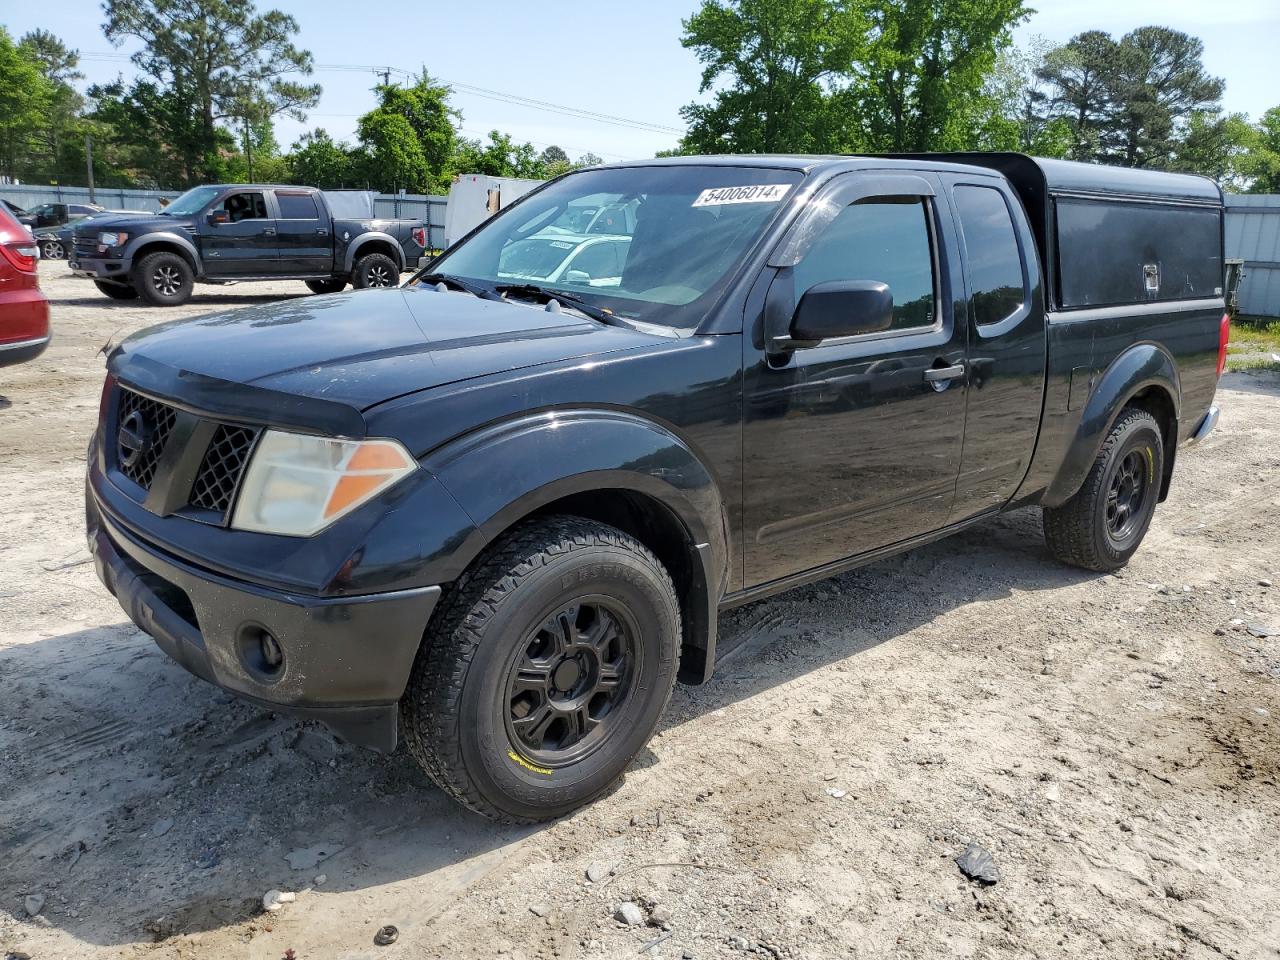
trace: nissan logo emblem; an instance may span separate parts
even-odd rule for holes
[[[119,461],[126,468],[131,468],[140,460],[150,446],[150,439],[148,426],[142,412],[135,410],[126,417],[119,426],[117,441]]]

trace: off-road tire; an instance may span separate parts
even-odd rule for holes
[[[339,278],[324,280],[309,280],[305,281],[305,285],[315,294],[330,294],[340,292],[346,287],[347,280]]]
[[[531,520],[503,537],[449,590],[425,637],[400,705],[401,729],[411,755],[444,791],[472,810],[498,821],[528,823],[557,818],[597,798],[611,787],[650,738],[674,687],[681,641],[679,605],[672,579],[658,559],[637,540],[610,526],[568,515]],[[635,675],[626,698],[604,719],[612,724],[592,753],[554,770],[539,767],[510,730],[510,673],[551,608],[590,596],[605,596],[627,609],[637,625]]]
[[[134,270],[132,281],[141,298],[149,304],[157,306],[171,306],[183,304],[191,297],[194,283],[194,276],[191,266],[181,255],[167,251],[161,251],[143,256]]]
[[[93,281],[96,288],[102,293],[112,299],[119,300],[133,300],[138,298],[138,291],[132,286],[127,284],[104,281]]]
[[[1123,567],[1140,545],[1149,527],[1159,495],[1164,460],[1163,439],[1159,424],[1149,412],[1137,408],[1126,408],[1116,421],[1101,448],[1080,490],[1062,506],[1043,509],[1043,526],[1046,543],[1055,557],[1062,562],[1093,571],[1108,572]],[[1108,500],[1116,477],[1128,457],[1136,451],[1139,463],[1143,464],[1141,505],[1134,513],[1132,525],[1121,538],[1113,535],[1108,522]]]
[[[66,258],[66,251],[62,241],[55,239],[46,239],[39,242],[40,251],[42,259],[51,260],[60,260]]]
[[[352,286],[357,289],[398,286],[399,282],[399,269],[396,263],[390,256],[380,253],[371,253],[361,257],[355,264],[352,274]]]

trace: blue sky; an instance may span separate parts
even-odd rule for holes
[[[352,138],[357,116],[373,104],[374,65],[415,71],[422,66],[446,81],[644,123],[644,128],[511,103],[479,91],[458,91],[453,102],[463,111],[465,134],[480,137],[495,127],[542,147],[556,142],[574,156],[590,150],[609,160],[645,157],[674,144],[679,134],[658,128],[681,128],[678,108],[695,97],[700,72],[694,56],[680,46],[681,20],[695,8],[698,0],[552,0],[539,4],[494,0],[473,4],[354,4],[349,0],[259,0],[259,7],[275,6],[293,14],[300,24],[299,43],[313,52],[324,97],[305,123],[281,118],[277,137],[286,148],[302,131],[321,126],[338,138]],[[1225,106],[1257,116],[1280,101],[1274,63],[1280,44],[1280,0],[1031,0],[1043,9],[1017,32],[1022,41],[1035,34],[1059,42],[1084,29],[1101,28],[1117,35],[1142,24],[1157,23],[1188,31],[1204,40],[1207,69],[1227,80]],[[57,0],[51,3],[0,0],[0,20],[15,37],[39,26],[51,30],[86,55],[82,68],[89,81],[104,81],[133,70],[126,57],[131,48],[115,49],[102,37],[100,4],[86,0]]]

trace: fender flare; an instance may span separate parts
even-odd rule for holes
[[[380,231],[375,231],[362,234],[348,247],[344,260],[344,273],[350,273],[353,268],[359,249],[372,241],[379,241],[389,244],[395,252],[394,256],[398,266],[402,269],[405,267],[405,256],[401,243],[387,233]]]
[[[130,261],[130,265],[140,256],[139,252],[149,245],[158,242],[164,242],[177,246],[185,252],[191,261],[197,277],[203,273],[202,260],[198,250],[189,238],[173,232],[166,232],[142,234],[129,241],[124,250],[123,257]]]
[[[469,565],[483,548],[508,529],[549,504],[574,495],[611,491],[644,498],[661,506],[681,528],[688,583],[681,600],[684,634],[681,669],[682,680],[701,682],[709,677],[714,666],[718,603],[727,585],[728,549],[724,507],[715,475],[688,444],[664,425],[634,414],[610,409],[588,408],[544,411],[493,424],[451,441],[422,458],[422,463],[452,495],[482,534],[477,543],[459,546],[470,554],[455,559],[461,569]]]
[[[1165,472],[1171,468],[1177,433],[1176,421],[1179,416],[1180,383],[1176,361],[1162,346],[1147,341],[1132,346],[1119,355],[1101,375],[1092,390],[1074,437],[1055,476],[1042,499],[1043,505],[1053,507],[1062,505],[1079,490],[1120,412],[1135,396],[1151,387],[1159,388],[1167,394],[1174,412],[1173,440],[1165,452]]]

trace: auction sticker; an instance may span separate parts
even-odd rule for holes
[[[692,203],[692,207],[701,207],[745,203],[777,202],[783,199],[790,188],[788,184],[763,184],[756,185],[721,187],[704,190]]]

